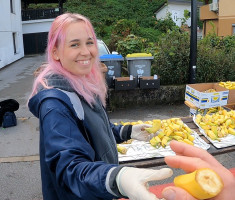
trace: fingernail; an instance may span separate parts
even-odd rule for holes
[[[170,189],[166,189],[168,190],[164,190],[162,194],[165,199],[168,200],[174,200],[176,195],[174,190]]]

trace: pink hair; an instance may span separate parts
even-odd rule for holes
[[[98,54],[96,60],[93,66],[89,75],[83,76],[76,76],[64,69],[60,62],[55,60],[52,56],[54,48],[62,45],[62,49],[64,44],[66,35],[65,36],[65,31],[67,26],[72,23],[81,21],[85,22],[87,28],[91,30],[93,39],[94,37],[95,44],[97,48],[97,41],[95,33],[92,25],[90,21],[85,17],[79,14],[66,13],[57,17],[53,22],[50,30],[48,35],[47,56],[48,64],[42,65],[43,69],[40,73],[35,80],[32,91],[31,97],[37,93],[37,89],[40,84],[44,87],[48,89],[47,83],[45,81],[46,76],[54,74],[58,74],[64,76],[70,83],[73,89],[85,99],[90,106],[95,102],[95,97],[99,97],[101,101],[104,106],[106,105],[106,94],[107,90],[106,83],[100,68],[99,59]]]

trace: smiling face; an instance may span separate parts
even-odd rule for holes
[[[62,48],[60,44],[59,47],[54,49],[53,56],[54,59],[61,62],[62,67],[74,75],[86,75],[90,73],[93,65],[95,61],[98,54],[98,50],[95,44],[94,38],[92,37],[92,33],[83,21],[78,21],[80,22],[75,22],[70,24],[66,29],[65,36],[66,34],[65,39],[64,48]]]

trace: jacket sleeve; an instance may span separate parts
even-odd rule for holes
[[[115,169],[118,165],[108,164],[101,161],[95,161],[95,153],[90,144],[86,141],[67,107],[61,102],[55,99],[47,99],[42,104],[40,108],[40,122],[43,136],[45,152],[45,161],[53,177],[55,177],[57,183],[60,187],[67,188],[78,197],[82,199],[96,199],[94,198],[111,199],[116,198],[115,193],[110,192],[110,186],[115,182],[107,179],[110,170]],[[113,191],[117,190],[114,186]]]
[[[113,132],[117,143],[121,143],[130,139],[131,139],[130,134],[131,136],[132,126],[133,125],[124,125],[126,126],[120,125],[114,125],[114,124],[110,122],[110,126]]]

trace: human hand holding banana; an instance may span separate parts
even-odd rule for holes
[[[165,161],[169,167],[180,168],[189,173],[205,168],[210,169],[217,173],[222,179],[223,187],[222,191],[216,196],[209,199],[218,200],[224,200],[222,199],[230,200],[234,199],[235,193],[235,179],[232,173],[222,165],[211,155],[206,151],[202,149],[183,143],[175,141],[171,141],[170,144],[171,149],[176,153],[176,156],[171,156],[165,157]],[[198,200],[183,189],[179,187],[175,187],[171,186],[164,189],[163,192],[163,197],[167,200]],[[218,185],[214,187],[218,187]],[[215,188],[218,189],[220,188]]]
[[[153,125],[145,124],[137,124],[132,126],[131,138],[134,139],[142,141],[149,141],[153,135],[152,135],[145,129],[147,128],[151,128],[152,126]]]

